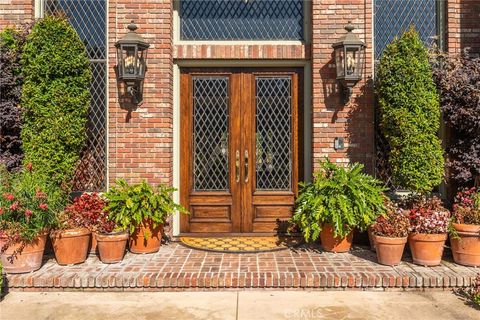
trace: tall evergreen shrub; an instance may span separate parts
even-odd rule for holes
[[[427,49],[422,42],[417,32],[412,27],[400,37],[395,39],[386,49],[380,61],[377,78],[377,89],[380,112],[380,127],[390,146],[389,164],[391,168],[394,184],[408,190],[423,193],[432,191],[434,187],[441,183],[444,172],[444,161],[441,143],[437,135],[440,125],[440,114],[439,98],[433,77]]]
[[[24,77],[24,83],[22,99],[22,106],[24,110],[23,119],[24,124],[22,132],[23,147],[25,154],[24,163],[31,162],[36,169],[48,175],[58,183],[70,182],[79,159],[79,155],[86,138],[87,111],[90,103],[89,87],[91,79],[91,73],[85,47],[78,35],[65,18],[50,16],[37,22],[27,40],[22,58],[22,73]]]
[[[24,43],[30,28],[26,26],[21,28],[7,28],[0,32],[0,164],[4,164],[9,171],[15,170],[20,167],[23,154],[21,148],[21,141],[20,137],[21,127],[21,111],[20,104],[22,88],[22,78],[20,72],[20,60]]]

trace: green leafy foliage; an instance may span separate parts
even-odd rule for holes
[[[320,170],[316,172],[312,183],[300,183],[301,190],[296,202],[296,209],[291,221],[300,227],[304,236],[307,241],[314,241],[318,238],[324,224],[329,224],[333,226],[334,236],[344,237],[355,228],[364,231],[375,222],[378,217],[386,212],[383,193],[386,189],[381,182],[369,175],[362,172],[364,166],[358,163],[344,167],[339,166],[327,160],[320,162]]]
[[[377,89],[380,112],[380,127],[389,144],[391,151],[389,158],[389,164],[394,182],[398,186],[413,191],[423,193],[432,191],[434,187],[441,183],[444,173],[444,161],[441,143],[437,135],[440,125],[440,115],[439,96],[434,81],[427,49],[422,42],[418,34],[413,27],[388,45],[380,61],[377,77]]]
[[[180,205],[174,202],[170,194],[177,189],[161,185],[154,187],[143,181],[139,184],[130,185],[124,180],[118,180],[115,187],[113,187],[104,195],[108,202],[105,210],[108,210],[109,216],[116,224],[118,230],[129,230],[130,234],[134,232],[136,227],[145,221],[149,219],[153,222],[154,227],[163,224],[169,216],[173,215],[177,211],[187,214],[187,210]]]
[[[43,173],[49,176],[58,184],[70,182],[79,159],[79,155],[86,138],[87,111],[90,103],[89,87],[91,79],[91,73],[85,47],[78,35],[64,18],[50,16],[38,21],[34,26],[25,44],[21,62],[24,81],[22,97],[23,117],[23,127],[21,135],[25,154],[24,163],[31,163]]]

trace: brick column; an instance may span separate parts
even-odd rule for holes
[[[127,0],[111,0],[109,4],[109,37],[108,41],[109,73],[109,170],[110,185],[118,178],[124,178],[130,182],[137,182],[144,179],[153,184],[161,183],[172,184],[173,108],[172,29],[172,0],[145,0],[141,1]],[[141,34],[150,45],[148,53],[147,70],[144,88],[144,101],[141,106],[134,108],[120,103],[114,67],[116,62],[115,42],[127,32],[126,27],[133,19],[139,28],[137,32]]]
[[[312,95],[313,141],[313,152],[314,170],[318,167],[317,161],[325,157],[339,163],[358,162],[365,163],[366,171],[372,173],[374,165],[374,111],[373,90],[371,78],[373,61],[372,50],[372,0],[313,0],[312,7],[312,59],[313,81]],[[355,86],[353,95],[349,104],[343,105],[339,87],[337,83],[332,44],[347,32],[343,28],[350,20],[357,29],[353,31],[366,43],[366,61],[363,79]],[[334,137],[345,137],[345,150],[334,151]]]
[[[476,56],[480,55],[480,28],[479,24],[480,18],[480,1],[476,0],[447,0],[447,31],[446,35],[447,39],[447,51],[451,53],[457,53],[466,48],[471,48],[471,53]]]
[[[33,21],[34,15],[34,0],[0,0],[0,30],[4,29],[7,26],[19,25],[23,23],[28,23]]]

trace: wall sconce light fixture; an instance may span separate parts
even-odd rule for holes
[[[147,67],[146,61],[147,59],[147,50],[150,46],[140,35],[136,33],[137,27],[133,20],[128,26],[129,32],[121,39],[116,42],[117,54],[117,77],[119,81],[123,81],[126,89],[126,93],[132,97],[132,101],[136,104],[141,104],[143,97],[143,84]]]
[[[336,68],[336,77],[343,89],[343,93],[344,103],[348,103],[353,92],[353,88],[358,81],[361,80],[365,59],[365,43],[362,41],[352,32],[355,28],[350,22],[345,27],[347,34],[338,40],[340,41],[333,44],[334,53]]]

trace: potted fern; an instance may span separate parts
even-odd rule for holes
[[[381,215],[385,214],[384,194],[385,188],[382,183],[371,176],[362,172],[364,166],[358,163],[342,167],[337,165],[328,160],[320,161],[320,168],[314,175],[312,183],[300,183],[301,190],[296,202],[296,209],[291,221],[299,226],[306,241],[315,241],[320,237],[322,246],[326,251],[337,252],[345,252],[350,250],[353,238],[353,229],[364,231]]]
[[[105,195],[108,203],[105,209],[109,211],[110,218],[120,230],[128,230],[130,234],[129,243],[130,251],[134,253],[153,253],[159,250],[161,242],[163,226],[167,218],[176,212],[187,213],[186,209],[172,200],[171,193],[176,190],[162,185],[155,187],[148,184],[144,181],[138,184],[129,185],[125,180],[118,180],[115,186],[110,189]]]

